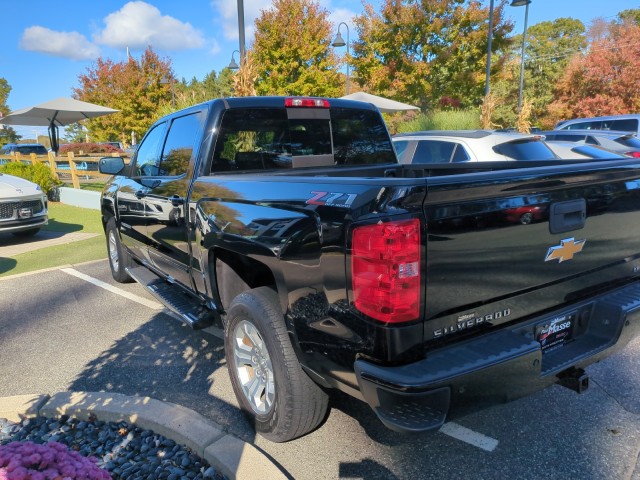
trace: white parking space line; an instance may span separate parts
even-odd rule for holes
[[[109,284],[95,278],[82,273],[72,268],[62,268],[61,271],[85,281],[116,294],[136,302],[149,308],[156,310],[161,310],[165,307],[158,302],[141,297]]]
[[[457,439],[472,445],[486,451],[491,452],[496,448],[499,442],[495,439],[469,429],[453,422],[447,422],[440,428],[440,432]]]

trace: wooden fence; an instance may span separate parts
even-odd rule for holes
[[[111,175],[101,174],[98,170],[98,163],[100,159],[106,156],[121,156],[120,153],[91,155],[77,155],[70,151],[66,156],[55,156],[51,151],[48,156],[31,154],[27,156],[19,153],[8,155],[0,155],[0,165],[12,162],[19,162],[31,164],[40,163],[47,165],[55,178],[66,183],[70,180],[74,188],[80,188],[80,182],[93,181],[105,182]],[[125,158],[125,164],[129,160]]]

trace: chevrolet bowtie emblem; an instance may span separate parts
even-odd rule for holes
[[[585,240],[581,240],[577,241],[573,238],[569,238],[561,241],[561,245],[549,248],[548,252],[545,259],[545,262],[558,259],[558,263],[573,259],[574,255],[581,252],[585,244]]]

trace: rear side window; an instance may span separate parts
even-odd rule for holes
[[[638,119],[621,119],[619,120],[615,120],[611,121],[610,129],[620,131],[629,131],[638,132]]]
[[[493,147],[493,150],[497,153],[505,156],[514,160],[553,160],[557,158],[547,145],[541,141],[534,139],[527,139],[523,140],[503,143]]]
[[[384,123],[376,112],[335,108],[323,111],[298,109],[288,113],[286,108],[248,108],[228,110],[224,113],[215,147],[211,170],[213,172],[280,169],[307,166],[347,165],[385,163],[398,163]]]
[[[413,163],[450,163],[452,159],[454,150],[457,144],[452,142],[433,140],[421,140],[418,144],[414,157]]]
[[[393,146],[396,152],[398,159],[401,159],[408,146],[409,142],[408,140],[399,140],[397,141],[393,141]]]

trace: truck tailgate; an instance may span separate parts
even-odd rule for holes
[[[585,297],[623,284],[639,276],[640,265],[640,165],[631,160],[624,160],[456,175],[428,178],[428,191],[424,207],[427,225],[425,341],[446,337],[451,340],[464,337],[466,333],[524,319],[536,313],[576,302]]]

